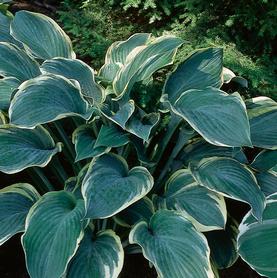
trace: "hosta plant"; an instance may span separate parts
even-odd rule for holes
[[[222,66],[222,49],[210,48],[196,51],[170,73],[176,52],[183,43],[180,39],[169,35],[156,38],[147,33],[135,34],[127,40],[113,43],[106,54],[105,63],[97,73],[88,65],[76,58],[69,38],[53,20],[43,15],[20,10],[11,20],[1,14],[0,45],[0,122],[0,161],[1,181],[17,180],[16,183],[1,184],[0,199],[0,244],[4,243],[15,234],[22,233],[22,244],[25,254],[27,269],[31,278],[119,277],[125,257],[133,253],[141,253],[154,267],[159,277],[169,278],[196,277],[218,277],[218,269],[230,267],[239,256],[260,274],[270,277],[277,277],[277,198],[275,193],[277,189],[277,103],[267,97],[259,97],[245,100],[231,89],[234,82],[245,85],[244,80]],[[250,210],[239,225],[232,211],[225,208],[228,198],[248,204]],[[151,102],[144,101],[147,95],[152,96]]]

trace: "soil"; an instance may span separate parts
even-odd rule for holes
[[[0,248],[0,278],[29,278],[25,265],[24,253],[20,241],[20,234],[13,237]],[[154,268],[150,268],[148,263],[141,254],[134,255],[126,255],[124,266],[120,278],[150,278],[157,277]],[[13,13],[19,10],[28,10],[43,13],[55,18],[55,12],[60,1],[49,0],[47,1],[33,1],[24,0],[20,1],[14,1],[10,8]],[[220,271],[220,278],[257,278],[261,277],[239,258],[238,261],[230,268]],[[230,207],[230,211],[236,211],[236,220],[240,221],[243,216],[249,209],[247,206],[237,202],[228,200],[227,206]],[[0,179],[2,184],[8,185],[18,181],[18,175],[7,176],[0,173]],[[30,182],[26,173],[21,174],[21,180],[23,181]]]

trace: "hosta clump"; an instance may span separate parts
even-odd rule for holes
[[[260,274],[270,277],[277,277],[276,253],[277,207],[277,103],[263,96],[244,101],[238,92],[231,91],[233,81],[245,85],[244,80],[222,66],[222,49],[210,48],[196,51],[165,78],[163,68],[173,63],[176,52],[183,42],[178,38],[168,35],[156,38],[147,33],[135,34],[127,40],[113,43],[106,54],[105,63],[97,73],[86,64],[76,58],[69,38],[53,20],[43,15],[22,11],[10,19],[1,15],[0,44],[0,153],[0,170],[5,177],[23,171],[22,176],[29,175],[30,183],[3,184],[0,193],[0,240],[1,244],[17,233],[23,232],[22,241],[28,271],[31,278],[88,277],[119,277],[125,257],[132,253],[140,253],[153,264],[159,277],[173,278],[178,277],[213,277],[218,275],[217,270],[231,266],[239,256]],[[232,210],[227,211],[225,201],[229,198],[248,204],[250,210],[239,225]],[[142,89],[144,94],[155,92],[155,99],[159,96],[160,101],[155,105],[141,102]]]

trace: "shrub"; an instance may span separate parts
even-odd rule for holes
[[[113,8],[104,1],[83,1],[81,5],[79,1],[72,1],[66,0],[62,2],[59,11],[58,9],[59,20],[62,24],[64,28],[73,38],[73,44],[76,49],[76,52],[79,57],[91,61],[94,67],[98,69],[104,62],[103,57],[110,44],[115,40],[119,40],[126,39],[132,32],[133,34],[135,28],[131,25],[123,24],[121,19],[119,17],[113,16]]]
[[[159,277],[214,277],[219,269],[228,267],[234,263],[239,255],[259,273],[272,277],[276,275],[276,251],[277,207],[276,193],[277,103],[266,97],[258,97],[244,101],[237,92],[231,92],[232,82],[243,83],[241,79],[222,66],[222,48],[207,48],[196,51],[179,65],[162,85],[161,71],[156,79],[156,72],[172,63],[182,40],[170,34],[157,38],[145,33],[135,34],[125,41],[113,43],[107,52],[105,62],[98,75],[85,63],[77,59],[69,38],[55,22],[44,15],[22,11],[17,13],[11,22],[6,18],[6,34],[0,45],[1,103],[0,150],[0,171],[11,176],[27,168],[34,179],[33,184],[20,182],[7,186],[0,191],[0,239],[1,245],[16,233],[23,232],[22,240],[28,272],[32,278],[85,277],[118,277],[123,265],[124,254],[141,253],[154,265]],[[248,203],[251,208],[238,227],[230,209],[227,216],[225,197]],[[156,90],[157,104],[147,108],[148,113],[135,100],[141,91]],[[249,146],[256,155],[253,161],[249,159]],[[229,88],[227,94],[221,88]]]

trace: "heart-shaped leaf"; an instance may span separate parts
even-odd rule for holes
[[[277,250],[277,239],[276,235],[277,231],[277,203],[276,194],[269,198],[267,202],[266,207],[263,214],[263,221],[258,223],[250,213],[245,216],[241,223],[239,227],[238,244],[238,251],[243,260],[244,260],[254,269],[260,274],[267,277],[272,277],[272,278],[277,276],[277,262],[276,258]]]
[[[13,77],[17,79],[22,82],[29,79],[40,75],[41,74],[38,63],[33,59],[25,52],[18,47],[12,44],[0,42],[0,75],[6,77]]]
[[[51,159],[55,154],[61,151],[61,143],[57,143],[56,146],[52,138],[46,129],[45,130],[42,126],[38,126],[34,129],[30,130],[22,129],[8,125],[0,126],[0,171],[10,174],[19,172],[26,168],[34,166],[38,166],[43,167],[47,165]]]
[[[138,113],[132,115],[130,119],[128,121],[126,126],[126,130],[147,142],[148,142],[152,129],[156,126],[159,121],[160,117],[160,113],[154,113],[146,114],[143,110],[139,109]]]
[[[135,110],[135,105],[133,100],[129,100],[129,101],[123,104],[124,105],[119,105],[119,103],[113,103],[119,106],[117,110],[115,111],[114,111],[106,104],[104,104],[101,110],[101,113],[110,120],[117,124],[122,128],[125,129],[126,125],[127,122]]]
[[[145,221],[143,221],[134,226],[129,235],[129,242],[138,244],[142,247],[144,256],[154,265],[159,277],[162,278],[178,278],[182,277],[201,278],[210,278],[214,277],[209,260],[210,251],[205,237],[195,229],[189,221],[181,215],[172,211],[160,210],[153,215],[148,225]]]
[[[114,216],[114,220],[120,225],[126,227],[131,227],[138,222],[143,220],[148,222],[154,213],[155,210],[152,202],[148,197],[144,197],[119,213]]]
[[[13,92],[17,89],[21,82],[17,79],[12,77],[8,77],[6,78],[0,79],[0,109],[3,110],[8,110]]]
[[[18,40],[26,45],[26,47],[35,57],[43,59],[50,59],[56,57],[75,58],[76,56],[73,51],[72,44],[70,39],[56,22],[50,18],[42,14],[35,13],[27,11],[20,11],[16,13],[14,18],[11,24],[11,32],[12,36]]]
[[[198,183],[213,191],[218,192],[233,199],[248,203],[251,206],[253,215],[258,219],[261,220],[263,211],[265,204],[265,198],[257,183],[255,176],[246,166],[231,158],[227,158],[211,157],[200,161],[198,165],[190,165],[191,172]]]
[[[239,94],[228,95],[226,92],[210,87],[202,90],[197,90],[193,89],[185,92],[181,95],[173,105],[173,112],[184,118],[195,130],[203,136],[203,138],[212,144],[220,146],[238,147],[245,146],[252,146],[250,135],[250,128],[245,106],[243,101]]]
[[[135,167],[128,171],[128,166],[125,160],[120,156],[112,154],[106,154],[93,160],[83,181],[82,188],[82,193],[84,197],[87,211],[87,217],[92,218],[104,218],[112,216],[121,211],[133,203],[144,197],[151,189],[153,185],[153,178],[146,168],[142,167]]]
[[[175,172],[168,180],[165,186],[165,191],[162,197],[156,196],[154,201],[159,208],[174,210],[178,211],[192,222],[199,231],[207,231],[220,229],[224,229],[227,217],[226,205],[223,196],[213,192],[197,183],[192,176],[188,169],[183,169]]]
[[[22,238],[22,242],[25,253],[28,272],[32,278],[59,278],[63,275],[70,260],[74,255],[83,236],[83,225],[82,220],[84,216],[84,204],[83,200],[76,200],[73,194],[65,191],[51,192],[46,194],[33,206],[28,215],[26,221],[26,231]]]
[[[193,89],[204,89],[209,86],[217,88],[220,88],[222,84],[222,70],[223,50],[220,48],[209,48],[197,51],[189,57],[182,63],[178,67],[169,77],[165,84],[164,90],[164,94],[167,94],[170,102],[172,105],[180,97],[182,93],[188,90]]]
[[[94,71],[86,64],[80,60],[75,59],[59,58],[55,58],[51,60],[46,60],[42,65],[40,70],[44,73],[50,73],[63,76],[69,79],[73,79],[78,81],[80,85],[82,94],[89,99],[92,99],[94,103],[102,103],[104,100],[104,93],[102,88],[95,82],[94,77]]]
[[[24,232],[25,220],[29,210],[32,206],[40,197],[38,193],[32,185],[24,183],[19,183],[4,188],[0,190],[0,245],[1,245],[14,235],[19,232]]]
[[[85,233],[84,237],[76,254],[73,259],[70,263],[68,269],[66,277],[71,278],[80,278],[78,277],[87,278],[91,277],[104,278],[117,278],[123,266],[124,253],[120,239],[112,230],[100,231],[95,237],[89,229]]]
[[[11,103],[9,111],[9,116],[12,124],[22,127],[28,128],[32,128],[38,125],[50,122],[69,116],[79,116],[85,119],[89,119],[92,114],[92,110],[87,102],[85,101],[78,88],[73,85],[69,80],[61,76],[49,75],[42,75],[38,77],[25,82],[20,86]]]
[[[251,133],[251,138],[253,145],[261,148],[270,149],[277,149],[277,124],[276,126],[277,118],[277,103],[271,99],[267,97],[258,97],[251,99],[246,102],[250,125]]]
[[[238,223],[232,218],[229,216],[224,230],[213,231],[205,234],[211,251],[211,260],[214,265],[219,269],[224,269],[229,267],[233,265],[236,261],[238,257],[237,246],[237,240],[236,242],[238,231]]]
[[[97,138],[95,145],[97,147],[119,147],[125,145],[129,142],[129,138],[127,133],[124,132],[114,125],[109,126],[105,125],[102,125]]]
[[[75,162],[88,158],[92,157],[96,157],[110,150],[110,148],[105,146],[106,147],[100,146],[96,147],[96,141],[93,128],[91,125],[86,124],[79,127],[75,130],[72,136],[72,141],[75,146],[76,155]]]

